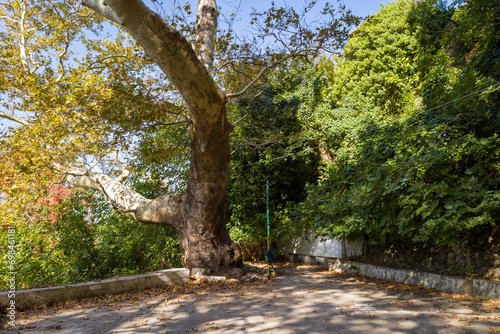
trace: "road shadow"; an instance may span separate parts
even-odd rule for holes
[[[280,275],[267,282],[213,282],[193,281],[182,286],[97,298],[21,313],[18,328],[5,332],[26,333],[178,333],[195,332],[244,333],[483,333],[498,326],[500,319],[499,310],[495,306],[471,299],[458,299],[446,294],[427,294],[399,285],[370,280],[354,275],[336,275],[319,266],[290,266],[277,269]]]

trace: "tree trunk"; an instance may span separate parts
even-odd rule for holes
[[[190,268],[209,268],[216,273],[240,274],[243,266],[241,252],[239,245],[231,240],[226,226],[229,203],[227,192],[230,162],[230,150],[229,135],[233,128],[226,118],[225,96],[220,92],[212,105],[200,114],[207,115],[218,115],[217,119],[210,122],[193,122],[191,129],[191,157],[188,184],[183,205],[183,221],[177,229],[180,239],[182,251],[184,255],[184,266]]]
[[[243,266],[241,252],[239,245],[231,240],[227,231],[226,224],[226,216],[228,201],[227,196],[221,200],[213,198],[206,197],[198,202],[188,197],[185,206],[186,216],[177,231],[179,236],[181,249],[184,256],[184,267],[189,268],[210,268],[214,274],[239,274],[243,273]]]
[[[159,16],[148,9],[141,0],[83,0],[82,3],[126,29],[164,72],[181,93],[191,114],[191,157],[188,184],[186,193],[161,197],[154,200],[147,200],[118,185],[113,192],[116,196],[112,199],[120,204],[122,194],[131,194],[126,198],[133,198],[133,203],[127,204],[129,215],[142,222],[168,224],[175,227],[179,235],[186,268],[209,268],[216,273],[241,274],[243,266],[240,247],[230,239],[226,225],[229,202],[227,191],[229,175],[230,155],[229,135],[233,129],[226,117],[226,97],[210,75],[204,63],[200,61],[189,42],[177,31],[165,23]],[[213,58],[213,45],[215,37],[216,17],[216,5],[214,0],[198,0],[199,16],[198,20],[199,40],[206,45],[199,52],[209,68]],[[101,184],[95,184],[95,188],[103,188]]]

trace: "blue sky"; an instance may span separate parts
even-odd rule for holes
[[[381,7],[381,3],[386,4],[390,1],[388,0],[343,0],[343,3],[352,10],[355,15],[363,16],[367,16],[371,14],[374,14],[379,11]],[[260,11],[264,10],[270,6],[271,1],[265,0],[252,0],[254,1],[243,0],[241,4],[241,13],[247,16],[250,12],[252,7]],[[281,6],[285,4],[292,7],[299,8],[303,7],[306,1],[302,0],[274,0],[277,6]],[[221,7],[223,11],[229,11],[235,8],[239,1],[240,0],[217,0],[217,5]],[[336,0],[332,0],[328,1],[324,0],[318,0],[319,7],[321,7],[328,2],[331,4],[336,5]]]
[[[271,0],[220,0],[216,0],[219,7],[222,7],[221,10],[226,17],[236,10],[239,3],[240,9],[237,17],[238,19],[236,25],[238,30],[249,31],[244,28],[248,27],[249,15],[253,8],[259,11],[263,11],[269,8],[271,4]],[[381,3],[386,4],[391,1],[387,0],[341,0],[345,5],[352,10],[354,14],[362,17],[377,13],[381,7]],[[196,11],[196,0],[154,0],[156,5],[163,5],[164,10],[168,13],[173,4],[177,6],[186,3],[190,3],[193,11]],[[277,6],[282,6],[287,5],[298,9],[303,7],[309,1],[305,0],[274,0]],[[337,5],[337,0],[318,0],[318,10],[328,2],[335,6]],[[16,124],[0,118],[0,129],[5,126],[11,126]],[[151,9],[155,10],[154,5],[150,0],[144,0]]]
[[[361,16],[366,16],[377,13],[380,9],[382,4],[386,4],[390,1],[386,0],[382,1],[374,0],[351,0],[349,1],[345,1],[346,6],[352,10],[354,14]]]

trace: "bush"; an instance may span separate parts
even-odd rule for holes
[[[153,271],[182,265],[182,256],[179,250],[179,244],[175,230],[168,226],[147,225],[139,223],[110,211],[102,197],[86,192],[76,192],[68,199],[52,207],[45,206],[40,209],[40,214],[34,216],[34,220],[18,220],[13,222],[16,226],[16,285],[18,289],[50,285],[66,284]],[[7,234],[5,230],[0,236],[0,244],[4,255],[1,260],[0,273],[1,289],[6,289],[10,270],[7,264]],[[52,219],[55,212],[57,219],[43,220],[44,215],[50,215]]]
[[[369,111],[364,118],[360,112],[344,113],[344,120],[353,126],[350,140],[344,139],[334,155],[344,156],[344,151],[350,151],[350,159],[338,159],[330,168],[323,181],[308,188],[309,196],[299,207],[300,218],[307,220],[312,214],[319,234],[330,235],[352,239],[368,239],[370,243],[382,244],[408,238],[416,242],[440,245],[449,245],[457,242],[465,231],[472,231],[479,226],[497,224],[496,218],[500,212],[500,192],[498,188],[500,180],[500,140],[497,131],[500,120],[498,105],[495,98],[498,94],[498,87],[489,82],[481,83],[472,72],[465,72],[462,78],[453,91],[458,95],[466,95],[471,87],[490,84],[490,89],[473,95],[467,99],[418,112],[410,117],[401,119],[386,119],[374,116]]]

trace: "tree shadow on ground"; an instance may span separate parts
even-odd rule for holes
[[[268,282],[190,282],[181,286],[98,298],[65,304],[42,310],[32,310],[19,315],[23,319],[15,332],[47,333],[163,333],[208,332],[231,333],[331,333],[335,332],[362,333],[460,333],[465,328],[472,333],[486,332],[497,325],[500,318],[499,310],[491,306],[487,307],[478,301],[453,299],[447,294],[424,294],[424,291],[400,290],[405,286],[368,280],[354,275],[336,275],[317,266],[289,267],[279,268],[281,274]]]

